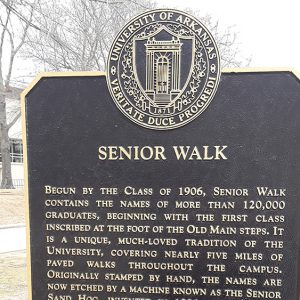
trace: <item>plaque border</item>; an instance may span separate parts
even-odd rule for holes
[[[32,280],[31,257],[31,248],[30,239],[31,239],[30,226],[29,193],[28,178],[28,168],[27,145],[27,135],[26,126],[27,122],[26,117],[26,97],[31,91],[43,78],[62,77],[106,77],[106,72],[100,71],[73,71],[69,72],[40,72],[34,79],[24,90],[20,95],[21,107],[22,138],[23,146],[23,155],[24,177],[24,196],[25,206],[26,240],[26,276],[28,300],[32,300]],[[258,68],[223,68],[220,73],[220,75],[224,74],[255,73],[281,73],[279,72],[292,73],[300,83],[300,72],[294,68],[266,68],[260,67]],[[148,128],[142,127],[145,131]],[[121,111],[119,111],[121,116],[123,115]],[[129,118],[127,122],[132,122]],[[175,130],[179,130],[180,128],[175,128]],[[137,124],[135,125],[141,127],[141,126]],[[164,131],[157,131],[163,133]]]
[[[128,119],[142,127],[153,130],[164,131],[177,129],[188,124],[193,121],[206,111],[212,102],[218,90],[221,80],[222,71],[221,66],[221,56],[217,41],[209,28],[201,20],[190,13],[180,9],[162,8],[155,8],[139,14],[133,18],[124,25],[122,27],[114,39],[109,50],[106,64],[107,74],[107,84],[109,92],[113,101],[118,108]],[[115,47],[118,40],[124,31],[129,27],[131,23],[136,21],[143,17],[151,14],[152,13],[162,13],[165,12],[176,13],[182,16],[187,17],[196,22],[210,36],[212,43],[215,47],[218,65],[216,75],[216,81],[208,100],[200,110],[187,120],[183,121],[179,121],[175,122],[175,125],[164,125],[166,126],[151,125],[145,121],[141,121],[137,118],[126,112],[126,111],[115,97],[112,86],[112,82],[110,72],[112,52]],[[207,63],[208,69],[207,74],[204,78],[206,83],[204,84],[203,89],[195,100],[184,109],[182,109],[177,113],[169,115],[157,116],[149,114],[149,112],[144,112],[138,107],[135,105],[133,100],[128,98],[120,82],[120,91],[128,103],[137,110],[149,117],[156,117],[160,119],[178,115],[186,111],[198,101],[202,95],[209,78],[210,68],[212,64],[208,56],[207,51],[205,51],[207,56]],[[133,68],[133,72],[136,78],[136,82],[140,91],[146,95],[139,81],[136,69],[137,68],[135,60],[136,53],[133,49],[133,59],[132,64]],[[122,47],[122,51],[132,37],[133,42],[135,45],[135,37],[136,33],[131,33]],[[182,89],[185,90],[191,81],[190,78]],[[192,52],[196,51],[195,43],[192,48]],[[121,58],[119,58],[116,65],[118,65]],[[167,22],[162,20],[156,22]],[[120,79],[117,74],[116,79]],[[144,24],[138,29],[143,28]],[[192,67],[195,62],[195,59]]]

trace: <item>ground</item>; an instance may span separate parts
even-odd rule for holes
[[[6,190],[0,189],[0,227],[4,225],[17,224],[25,224],[25,212],[24,197],[24,191],[21,189],[10,190]]]
[[[26,273],[26,250],[22,251],[10,252],[0,254],[0,300],[27,300]],[[19,224],[25,224],[24,195],[23,190],[18,189],[14,190],[0,190],[0,230],[4,226]]]
[[[27,295],[26,280],[26,251],[19,251],[15,252],[0,254],[0,300],[24,300],[28,299]]]

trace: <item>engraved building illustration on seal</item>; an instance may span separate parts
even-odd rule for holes
[[[174,36],[170,41],[158,41],[153,37],[148,39],[146,45],[147,60],[146,67],[146,92],[149,97],[153,99],[158,106],[162,106],[166,104],[169,104],[172,99],[179,94],[180,80],[181,49],[182,44],[179,38]]]
[[[172,105],[182,91],[182,83],[188,82],[190,75],[186,78],[182,78],[181,73],[182,49],[184,40],[189,40],[193,49],[194,45],[194,37],[190,36],[183,36],[171,31],[170,29],[163,25],[154,32],[141,38],[135,38],[134,54],[138,51],[136,42],[143,41],[143,45],[145,48],[146,61],[145,70],[145,84],[139,81],[140,88],[145,87],[144,93],[155,106],[160,107],[166,107]],[[136,68],[135,73],[138,82],[139,80],[139,73]],[[138,65],[136,62],[135,67]]]

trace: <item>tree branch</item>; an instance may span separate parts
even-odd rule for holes
[[[8,130],[15,124],[20,117],[21,116],[21,112],[19,111],[15,116],[11,122],[7,125]]]
[[[3,49],[5,33],[7,30],[8,24],[10,17],[11,10],[8,7],[7,10],[7,15],[6,19],[4,23],[2,23],[2,18],[1,20],[1,24],[3,27],[3,29],[0,40],[0,87],[4,88],[3,87],[3,80],[4,76],[2,68],[2,61]]]
[[[0,44],[0,49],[2,49],[4,41],[5,32],[7,29],[8,24],[10,16],[11,11],[7,6],[7,17],[5,22],[3,24],[2,22],[2,18],[1,21],[1,25],[3,26],[3,30],[1,35]]]

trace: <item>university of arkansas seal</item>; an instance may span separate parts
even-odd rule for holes
[[[173,129],[184,125],[193,120],[205,110],[213,98],[219,82],[220,74],[220,61],[217,46],[211,34],[203,24],[193,17],[182,12],[174,10],[163,9],[150,11],[138,16],[129,22],[121,31],[115,39],[110,51],[108,59],[107,74],[108,85],[112,98],[123,113],[134,122],[147,128],[159,130]]]

